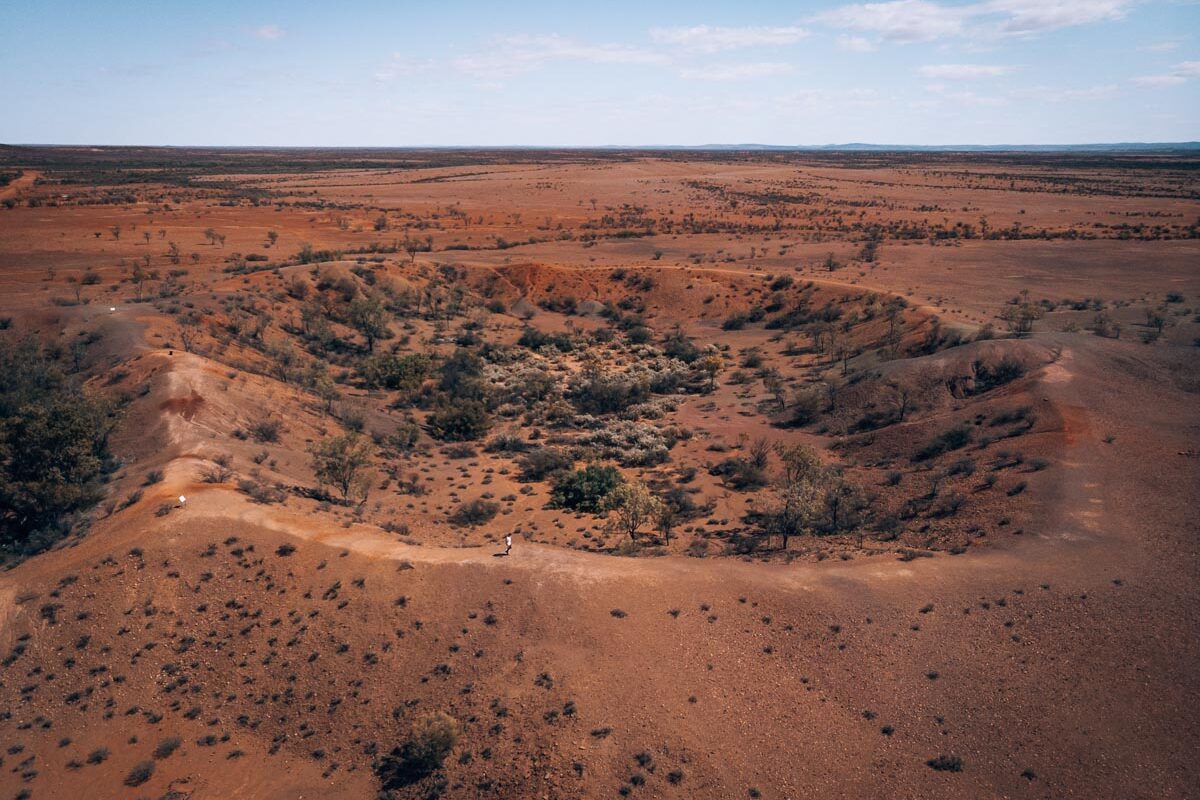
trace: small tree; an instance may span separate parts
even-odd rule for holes
[[[790,537],[800,535],[810,527],[823,508],[823,493],[814,481],[806,479],[794,483],[781,485],[778,490],[776,507],[767,515],[767,533],[780,536],[781,548],[786,551]]]
[[[385,339],[391,337],[391,332],[388,326],[390,315],[377,295],[361,293],[350,302],[347,311],[347,322],[366,338],[368,352],[373,352],[375,342],[380,339]]]
[[[308,448],[310,455],[310,465],[321,485],[332,485],[341,495],[344,501],[348,503],[354,498],[360,503],[365,502],[370,484],[370,478],[366,471],[375,452],[374,444],[366,437],[354,431],[343,435],[310,444]]]
[[[776,488],[777,505],[767,514],[767,533],[780,536],[782,549],[786,550],[790,537],[800,535],[812,525],[824,507],[824,484],[827,470],[812,449],[802,445],[780,446],[776,448],[784,467]]]
[[[341,399],[341,394],[336,384],[326,371],[322,370],[311,375],[308,380],[312,392],[322,403],[321,407],[324,414],[330,414],[336,402]]]
[[[1147,307],[1144,311],[1146,319],[1146,325],[1161,335],[1169,320],[1165,313],[1162,309],[1151,308]]]
[[[1032,331],[1034,321],[1041,318],[1043,314],[1040,306],[1029,299],[1029,293],[1028,289],[1023,289],[1001,312],[1000,317],[1006,324],[1010,332],[1018,336],[1024,336]]]
[[[708,379],[708,391],[711,392],[715,390],[716,385],[715,381],[717,376],[723,368],[723,363],[721,357],[715,353],[706,356],[701,359],[698,366]]]
[[[855,484],[838,475],[831,480],[825,493],[825,506],[830,529],[834,532],[859,526],[861,511],[866,507],[867,501],[861,489]]]
[[[654,519],[654,525],[657,530],[662,536],[665,544],[669,544],[671,532],[678,522],[679,513],[667,503],[662,503]]]
[[[610,524],[615,530],[636,542],[638,533],[642,527],[655,521],[665,505],[642,483],[623,483],[611,491],[607,498],[607,507],[615,512],[615,516],[610,520]]]
[[[415,257],[416,253],[421,251],[422,247],[420,242],[418,240],[406,237],[402,244],[402,247],[410,258],[410,263],[415,262]]]

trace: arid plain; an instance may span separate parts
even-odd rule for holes
[[[238,150],[4,147],[0,155],[0,329],[8,371],[28,344],[107,408],[111,456],[99,501],[60,539],[9,550],[0,588],[0,796],[27,798],[695,797],[700,798],[1187,798],[1200,786],[1200,163],[1190,154],[988,154],[539,151]],[[449,734],[436,758],[414,759],[413,737],[441,725]]]

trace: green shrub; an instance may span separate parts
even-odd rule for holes
[[[359,365],[358,372],[364,383],[370,388],[380,388],[410,392],[416,391],[430,374],[431,362],[428,356],[421,354],[413,354],[402,356],[387,354],[379,354],[366,359]]]
[[[28,554],[45,548],[71,530],[73,517],[95,505],[102,498],[102,475],[112,464],[107,442],[114,420],[106,403],[88,393],[66,375],[57,358],[32,339],[15,344],[0,343],[0,547]]]
[[[594,465],[561,475],[555,482],[552,492],[551,502],[553,506],[574,510],[595,513],[603,512],[606,498],[623,481],[619,472],[615,467]]]
[[[448,402],[435,409],[429,416],[426,422],[430,436],[442,441],[467,441],[476,440],[484,436],[490,428],[491,422],[486,406],[480,401],[467,399]]]
[[[383,442],[384,447],[404,452],[408,451],[415,447],[419,439],[420,431],[419,426],[411,420],[406,420],[398,424],[396,430],[386,436]]]
[[[636,325],[628,330],[627,335],[628,341],[632,344],[637,345],[646,344],[651,340],[653,335],[651,329],[643,325]]]
[[[666,338],[663,345],[663,351],[668,356],[690,364],[700,358],[701,352],[682,332],[676,330]]]
[[[482,379],[483,371],[483,362],[479,355],[471,350],[460,347],[440,368],[439,389],[453,398],[462,399],[482,400],[486,394]]]

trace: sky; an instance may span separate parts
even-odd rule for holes
[[[1033,144],[1200,140],[1200,0],[895,0],[880,3],[576,1],[511,3],[347,0],[317,3],[210,0],[69,2],[0,2],[0,137],[2,143],[267,146],[548,146],[885,143],[890,144]]]

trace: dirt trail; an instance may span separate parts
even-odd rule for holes
[[[9,182],[8,186],[0,187],[0,200],[16,197],[23,191],[33,186],[37,179],[41,177],[41,173],[36,171],[26,170],[17,178]]]

